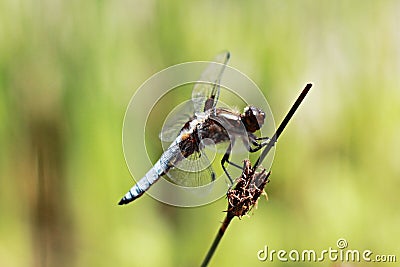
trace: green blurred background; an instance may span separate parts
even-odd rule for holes
[[[226,199],[198,208],[175,208],[160,203],[147,196],[128,206],[116,206],[117,201],[134,184],[124,161],[121,137],[124,112],[134,91],[151,75],[173,64],[195,60],[211,60],[220,50],[229,49],[232,55],[230,65],[241,70],[256,82],[268,99],[278,124],[306,82],[314,82],[314,87],[280,139],[273,167],[272,181],[267,187],[269,201],[261,200],[258,208],[251,217],[233,221],[209,266],[292,266],[296,263],[263,262],[257,261],[257,251],[264,248],[292,250],[336,248],[338,238],[346,238],[350,249],[371,250],[376,254],[394,254],[400,257],[399,237],[400,139],[400,1],[169,1],[21,1],[5,0],[0,3],[0,199],[0,266],[199,266],[225,214]],[[327,260],[315,266],[340,266]]]

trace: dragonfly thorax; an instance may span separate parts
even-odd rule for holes
[[[247,106],[244,110],[243,114],[240,115],[241,117],[242,122],[248,132],[254,132],[258,130],[263,126],[265,118],[265,113],[260,109],[256,107],[252,106]]]

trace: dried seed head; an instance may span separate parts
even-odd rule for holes
[[[264,191],[264,187],[269,181],[270,172],[266,173],[266,170],[264,169],[260,172],[256,172],[252,170],[250,161],[247,158],[244,162],[243,170],[241,176],[238,178],[235,187],[227,191],[228,207],[227,213],[240,218],[245,215],[257,204],[257,200]]]

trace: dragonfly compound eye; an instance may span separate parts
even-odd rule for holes
[[[249,132],[254,132],[258,130],[263,126],[265,118],[265,113],[260,109],[256,107],[253,106],[249,106],[244,109],[244,113],[241,115],[242,117],[243,122],[246,128]]]

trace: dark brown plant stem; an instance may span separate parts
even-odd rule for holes
[[[215,251],[218,245],[226,230],[234,216],[232,213],[228,212],[212,244],[201,266],[202,267],[203,267],[207,266]]]
[[[256,170],[262,162],[276,142],[286,126],[307,94],[313,85],[310,83],[305,86],[305,87],[281,123],[274,134],[270,141],[264,149],[254,165],[251,170],[252,175],[254,175]],[[207,266],[215,251],[218,245],[230,223],[235,216],[234,213],[228,210],[227,214],[208,252],[206,256],[201,265],[203,267]],[[265,179],[268,179],[270,172],[269,172]],[[244,173],[243,170],[242,177]]]
[[[275,144],[286,126],[309,91],[311,89],[312,85],[311,83],[308,83],[303,90],[281,123],[268,144],[267,145],[263,150],[253,167],[253,171],[256,170],[268,154],[271,149]]]

